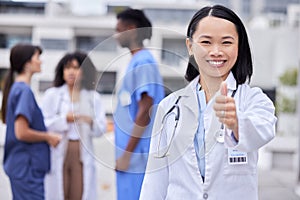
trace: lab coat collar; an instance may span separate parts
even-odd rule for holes
[[[228,90],[229,90],[233,91],[237,89],[237,86],[236,81],[234,77],[232,72],[230,72],[226,80],[224,81],[228,84],[227,85]]]
[[[179,96],[187,96],[196,95],[195,90],[199,81],[200,76],[198,76],[192,80],[186,87],[178,91],[177,94]],[[232,91],[236,90],[237,88],[236,80],[235,79],[232,72],[231,71],[225,81],[227,84],[227,88]]]
[[[198,76],[192,80],[186,87],[176,92],[176,96],[186,97],[186,98],[181,99],[182,105],[186,107],[192,111],[197,118],[199,110],[198,106],[196,90],[197,85],[199,81],[200,76]],[[231,71],[225,81],[227,83],[227,87],[229,91],[233,91],[236,90],[237,86],[236,81]]]
[[[71,101],[69,93],[67,84],[63,84],[65,85],[60,86],[59,93],[60,96],[65,100],[69,102]]]
[[[177,94],[179,96],[185,97],[194,96],[196,95],[196,90],[197,84],[199,81],[199,76],[198,76],[190,82],[186,87],[178,91]]]
[[[70,98],[68,86],[67,84],[62,84],[64,85],[60,86],[59,90],[59,94],[63,96],[64,96],[64,98],[70,101],[71,100]],[[84,98],[85,96],[86,98],[87,93],[88,92],[84,89],[81,89],[80,92],[80,96]]]
[[[184,88],[175,93],[178,98],[179,96],[184,97],[180,100],[182,104],[182,106],[188,108],[195,116],[197,120],[199,111],[197,99],[196,88],[197,84],[199,81],[199,76],[198,76],[193,80]]]

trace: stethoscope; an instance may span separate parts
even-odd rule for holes
[[[162,121],[162,125],[159,131],[159,140],[157,148],[157,156],[154,157],[158,158],[163,158],[167,156],[172,142],[173,142],[174,137],[177,127],[180,116],[180,109],[178,103],[181,98],[181,96],[179,96],[172,107],[169,109],[163,117]],[[176,110],[175,119],[175,123],[174,127],[170,141],[169,145],[168,145],[166,150],[164,154],[163,155],[159,155],[161,139],[162,137],[162,132],[165,125],[165,124],[167,117],[172,114],[172,112],[175,108]]]
[[[178,97],[174,104],[166,113],[164,116],[163,116],[161,124],[162,123],[160,130],[159,128],[159,139],[157,147],[157,155],[154,157],[157,158],[163,158],[168,156],[169,155],[168,153],[174,138],[178,123],[180,116],[180,109],[178,103],[182,96],[178,96]],[[175,109],[176,109],[175,118],[175,123],[171,137],[170,141],[165,152],[161,155],[160,154],[160,145],[162,137],[162,132],[165,126],[166,119],[173,113],[174,115],[174,112],[171,112]],[[216,141],[220,143],[224,143],[224,139],[225,131],[224,126],[222,123],[220,129],[216,132],[215,137]],[[231,96],[233,99],[235,95],[237,90],[236,88],[232,93]]]

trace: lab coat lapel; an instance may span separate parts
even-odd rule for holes
[[[90,109],[93,108],[93,103],[91,94],[86,90],[85,91],[84,89],[80,91],[80,112],[81,114],[90,115],[91,113]]]
[[[71,103],[71,99],[69,93],[68,87],[65,83],[61,88],[60,93],[60,97],[61,95],[63,99],[61,99],[65,102]]]
[[[193,115],[193,118],[198,119],[198,116],[199,112],[197,96],[196,91],[196,86],[199,79],[200,78],[195,78],[190,84],[181,90],[179,90],[177,94],[178,96],[182,96],[181,101],[182,113],[183,116],[190,116],[189,113],[184,113],[190,111]]]
[[[189,148],[193,145],[194,138],[198,127],[198,120],[199,110],[198,106],[196,90],[197,78],[192,81],[189,85],[176,93],[176,97],[182,96],[179,102],[180,112],[180,117],[178,126],[180,131],[176,133],[173,144],[170,149],[170,160],[176,160]]]

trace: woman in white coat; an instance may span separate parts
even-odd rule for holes
[[[95,158],[93,152],[93,137],[101,136],[106,130],[106,122],[104,108],[99,95],[95,90],[96,69],[86,53],[76,52],[67,54],[59,61],[55,72],[54,87],[47,90],[43,98],[42,109],[45,119],[45,123],[48,129],[54,131],[61,133],[63,137],[62,141],[57,148],[51,148],[51,161],[52,163],[50,172],[45,179],[45,187],[46,199],[52,200],[73,199],[82,199],[86,200],[93,199],[97,199],[96,171],[94,163]]]
[[[245,28],[238,16],[230,10],[222,6],[216,5],[211,7],[204,7],[194,15],[188,27],[186,43],[190,57],[185,77],[190,83],[185,88],[171,94],[160,103],[156,116],[153,129],[146,173],[143,184],[140,199],[145,200],[151,199],[155,200],[164,199],[193,199],[232,200],[237,199],[258,200],[257,165],[259,148],[269,142],[275,135],[275,126],[276,120],[273,103],[259,88],[252,88],[245,82],[250,82],[252,74],[252,58]]]

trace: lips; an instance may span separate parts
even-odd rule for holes
[[[70,80],[75,80],[76,78],[76,76],[68,76],[67,78]]]

